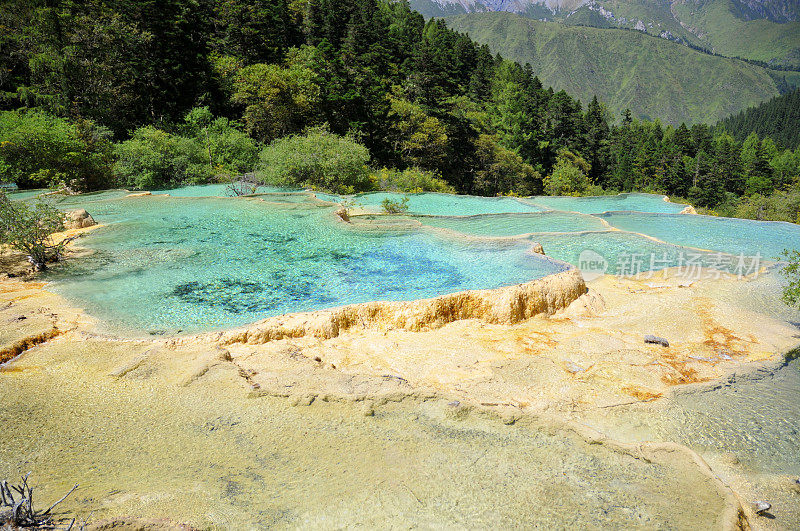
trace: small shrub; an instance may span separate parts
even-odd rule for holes
[[[347,198],[340,203],[342,208],[349,214],[350,214],[352,210],[357,208],[361,208],[363,205],[352,198]]]
[[[8,246],[27,255],[28,259],[33,266],[35,270],[44,270],[48,262],[59,261],[68,240],[55,242],[52,237],[53,233],[63,230],[64,214],[48,203],[39,200],[32,206],[23,202],[11,202],[4,192],[0,191],[0,243]]]
[[[796,250],[783,250],[783,257],[787,262],[781,272],[787,278],[788,284],[783,288],[782,297],[783,301],[789,306],[796,307],[800,306],[800,251]]]
[[[417,168],[409,168],[401,171],[393,169],[382,168],[375,173],[371,177],[377,188],[383,190],[407,193],[436,192],[445,193],[455,193],[455,189],[440,177],[438,173]]]
[[[239,179],[233,180],[227,184],[225,191],[227,196],[233,197],[237,197],[255,194],[259,185],[254,179],[254,174],[243,174]]]
[[[400,200],[393,200],[389,198],[385,198],[381,203],[382,208],[385,213],[390,214],[400,214],[408,212],[408,204],[409,198],[405,196]]]

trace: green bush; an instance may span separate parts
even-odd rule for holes
[[[399,214],[406,213],[409,207],[408,206],[409,199],[406,195],[402,199],[398,200],[393,200],[389,198],[386,198],[381,201],[382,210],[388,214]]]
[[[200,107],[191,110],[187,115],[180,135],[149,126],[136,129],[130,139],[115,146],[116,162],[114,169],[121,185],[139,189],[148,189],[225,180],[232,176],[252,171],[257,163],[258,149],[254,141],[227,118],[214,118],[207,107]]]
[[[16,183],[19,188],[56,187],[67,187],[76,191],[88,191],[107,187],[111,179],[112,157],[112,148],[109,131],[86,120],[72,123],[37,110],[0,112],[0,181]]]
[[[276,186],[292,187],[299,186],[333,193],[346,194],[369,190],[371,186],[367,164],[370,158],[368,149],[349,138],[336,135],[323,128],[312,128],[302,135],[295,135],[276,140],[262,150],[256,177],[263,183]]]
[[[784,250],[783,257],[787,263],[783,268],[781,272],[786,278],[788,283],[783,289],[782,298],[786,304],[795,307],[800,306],[800,251],[794,249],[790,250]]]
[[[764,196],[757,194],[743,197],[735,203],[732,211],[724,211],[725,215],[731,215],[735,217],[761,220],[784,221],[796,223],[800,222],[800,191],[793,190],[778,192]]]
[[[571,195],[573,196],[582,195],[588,191],[591,184],[586,174],[590,168],[587,162],[580,157],[566,150],[561,150],[551,173],[544,178],[544,190],[547,195]]]
[[[455,189],[440,177],[436,172],[423,170],[416,168],[409,168],[404,170],[388,169],[384,167],[371,175],[371,179],[378,189],[383,190],[408,193],[427,192],[455,193]]]
[[[35,270],[45,270],[47,262],[59,260],[66,241],[55,242],[50,235],[63,229],[64,214],[48,203],[39,200],[33,205],[23,202],[11,202],[4,192],[0,190],[0,245],[6,245],[27,255]]]
[[[186,118],[187,132],[200,145],[217,177],[221,175],[233,176],[253,171],[258,160],[258,149],[256,143],[234,123],[226,118],[214,118],[207,107],[198,107],[189,112]]]
[[[214,169],[202,147],[195,139],[175,135],[151,126],[145,126],[134,131],[132,138],[114,146],[117,159],[114,169],[121,186],[137,189],[150,189],[175,186],[183,184],[197,184],[210,181],[214,174]]]

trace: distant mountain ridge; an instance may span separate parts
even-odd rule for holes
[[[760,61],[782,68],[800,69],[800,0],[410,0],[411,7],[429,18],[475,13],[496,12],[508,12],[543,21],[557,21],[565,24],[609,28],[634,29],[648,34],[722,55]]]
[[[616,3],[605,0],[427,0],[427,3],[440,6],[444,11],[459,5],[464,14],[474,12],[502,11],[523,14],[535,7],[545,8],[554,15],[560,13],[573,13],[583,6],[597,6],[595,10],[599,11],[606,18],[615,18],[612,11],[607,8]],[[730,0],[733,12],[745,20],[765,19],[778,23],[796,22],[800,17],[800,0]],[[700,7],[714,3],[718,0],[637,0],[625,2],[633,5],[644,5],[651,4],[665,9],[678,4]],[[416,0],[410,3],[414,7]]]
[[[733,0],[733,4],[737,6],[738,10],[742,17],[748,20],[766,19],[778,23],[785,23],[800,20],[800,1],[774,0]]]
[[[779,95],[778,85],[769,70],[743,61],[706,54],[635,31],[572,26],[550,22],[541,22],[510,13],[486,12],[447,17],[444,21],[454,30],[467,33],[475,41],[488,45],[493,52],[521,63],[529,63],[544,85],[565,90],[587,103],[595,95],[606,104],[615,116],[628,107],[640,118],[659,119],[665,123],[714,123],[730,115]]]

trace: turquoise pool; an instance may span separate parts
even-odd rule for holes
[[[625,193],[616,195],[587,197],[547,196],[536,196],[523,199],[525,202],[551,209],[589,214],[598,214],[615,211],[631,211],[661,213],[679,213],[689,205],[667,202],[664,196],[651,194],[637,193]]]
[[[305,202],[283,205],[254,199],[180,198],[157,196],[98,201],[92,205],[92,215],[109,226],[96,230],[81,243],[96,252],[85,259],[70,261],[50,274],[53,290],[82,303],[114,329],[131,328],[152,333],[212,330],[246,323],[268,316],[376,300],[411,300],[465,290],[520,283],[565,269],[565,265],[527,253],[529,245],[523,241],[482,243],[459,241],[424,232],[361,231],[344,228],[332,213],[333,207],[324,207],[305,194]]]
[[[200,185],[171,189],[154,190],[150,192],[155,195],[162,194],[168,194],[174,197],[224,197],[233,195],[228,190],[228,184],[208,184],[206,185]],[[271,186],[257,186],[255,194],[277,193],[287,192],[287,189]],[[300,189],[290,190],[300,192]]]
[[[476,236],[505,237],[535,233],[556,233],[609,230],[609,226],[597,217],[564,212],[548,211],[547,212],[512,214],[487,214],[463,217],[441,216],[414,216],[412,217],[424,225],[453,231]]]
[[[750,220],[694,215],[660,215],[637,213],[610,213],[601,215],[611,225],[622,230],[641,233],[672,243],[737,255],[741,254],[750,255],[758,253],[766,260],[776,260],[785,248],[800,249],[800,225],[781,222],[762,222]]]
[[[42,194],[49,192],[51,190],[45,189],[33,189],[31,190],[14,190],[6,191],[10,199],[15,200],[25,200],[34,198]]]
[[[77,196],[50,196],[50,200],[63,209],[86,208],[104,227],[86,235],[81,244],[95,251],[90,257],[67,262],[49,274],[53,289],[78,302],[113,328],[154,333],[193,332],[231,327],[274,315],[376,300],[412,300],[470,289],[491,288],[524,282],[563,270],[569,263],[591,273],[603,272],[631,276],[678,265],[689,276],[701,265],[719,268],[734,273],[737,254],[773,259],[785,248],[800,248],[800,225],[675,214],[685,206],[665,202],[662,196],[635,194],[589,198],[490,198],[430,193],[410,195],[408,215],[379,215],[381,200],[403,198],[403,194],[376,193],[353,196],[356,206],[371,214],[354,216],[352,225],[341,223],[333,213],[343,196],[264,187],[255,198],[224,198],[224,184],[160,191],[151,196],[129,197],[127,190],[111,190]],[[534,241],[543,244],[547,258],[530,253]]]
[[[351,197],[357,205],[367,210],[377,212],[381,211],[381,204],[386,198],[397,202],[408,196],[408,213],[415,214],[441,216],[469,216],[485,214],[539,212],[547,209],[546,208],[523,202],[517,198],[505,197],[484,197],[435,193],[403,194],[387,192],[366,193]],[[328,196],[329,201],[333,196]]]

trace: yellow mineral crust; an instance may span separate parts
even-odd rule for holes
[[[435,329],[452,322],[467,319],[475,319],[494,324],[513,324],[537,315],[550,315],[565,308],[586,292],[586,286],[580,272],[575,269],[571,269],[523,284],[490,290],[473,290],[427,299],[408,301],[374,302],[350,305],[335,309],[270,318],[247,327],[218,334],[214,339],[223,344],[238,343],[258,344],[281,339],[311,336],[321,339],[335,338],[342,332],[351,328],[396,329],[419,331]]]
[[[674,388],[722,379],[728,373],[776,359],[798,343],[794,326],[756,311],[731,294],[749,281],[705,280],[689,284],[662,275],[640,280],[606,276],[586,283],[575,269],[517,286],[465,292],[420,301],[371,303],[267,319],[236,330],[174,338],[126,338],[98,334],[95,320],[35,282],[0,278],[0,351],[18,356],[0,369],[0,416],[3,422],[0,477],[29,471],[58,488],[78,482],[86,489],[63,507],[120,523],[127,517],[164,519],[204,527],[243,527],[258,521],[300,527],[375,526],[390,519],[400,525],[519,523],[586,527],[630,525],[632,515],[655,527],[745,528],[747,510],[694,452],[677,444],[619,444],[580,424],[626,403],[649,407],[668,399]],[[670,347],[643,343],[645,333],[668,338]]]

